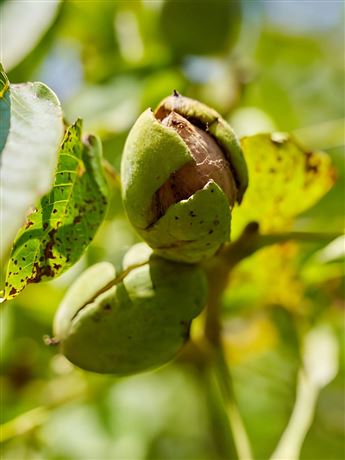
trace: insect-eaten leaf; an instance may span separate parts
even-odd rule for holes
[[[1,121],[0,136],[0,155],[5,145],[7,138],[10,126],[11,103],[10,98],[10,86],[9,81],[5,73],[1,64],[0,65],[0,117]]]
[[[234,208],[232,218],[233,225],[232,232],[233,236],[237,236],[250,221],[258,221],[262,232],[273,232],[286,231],[292,223],[294,217],[314,205],[321,197],[327,193],[334,183],[335,179],[335,173],[329,156],[323,152],[313,152],[305,150],[297,141],[287,134],[283,133],[274,133],[272,134],[260,134],[243,138],[241,142],[249,172],[249,186],[240,207]]]
[[[80,119],[66,131],[60,151],[54,185],[51,191],[40,200],[40,204],[28,216],[25,224],[18,234],[14,244],[7,272],[5,287],[5,299],[12,299],[29,284],[52,279],[60,275],[74,264],[80,257],[93,238],[105,215],[108,195],[108,190],[102,167],[102,153],[101,144],[98,138],[94,136],[89,136],[82,140],[81,135],[82,123]]]

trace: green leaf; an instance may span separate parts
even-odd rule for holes
[[[18,230],[24,222],[28,209],[36,203],[39,198],[51,189],[58,151],[63,135],[63,123],[61,106],[56,96],[48,87],[41,83],[27,83],[10,86],[11,96],[11,111],[10,128],[6,144],[1,156],[0,183],[0,211],[2,224],[1,229],[0,252],[4,260],[8,253]]]
[[[57,277],[73,265],[80,257],[93,238],[105,215],[108,191],[101,164],[102,156],[101,143],[97,137],[89,136],[82,142],[81,135],[82,121],[79,120],[67,130],[59,155],[58,165],[53,188],[50,193],[44,196],[36,210],[27,217],[27,222],[17,236],[11,256],[6,277],[5,298],[9,299],[15,297],[29,283],[34,283]]]
[[[295,403],[295,388],[300,361],[299,353],[296,341],[297,333],[292,315],[283,309],[276,307],[269,310],[265,310],[245,316],[237,316],[225,324],[223,341],[231,369],[237,403],[253,450],[254,459],[269,459],[281,436],[288,422]]]
[[[61,0],[51,0],[48,2],[17,2],[7,1],[2,4],[0,8],[2,35],[2,57],[5,67],[9,70],[16,66],[37,44],[48,29],[55,17]]]
[[[10,126],[10,112],[11,108],[10,93],[10,87],[8,79],[5,73],[1,64],[0,65],[0,116],[1,120],[0,135],[0,155],[4,147],[7,139]]]
[[[293,138],[284,133],[276,133],[272,134],[260,134],[243,138],[241,142],[249,171],[249,185],[241,205],[233,210],[233,234],[237,236],[249,221],[258,221],[262,232],[270,232],[287,230],[292,223],[295,216],[314,205],[332,186],[334,182],[334,172],[329,155],[322,152],[313,152],[304,150]]]

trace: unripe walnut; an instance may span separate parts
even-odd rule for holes
[[[160,366],[172,359],[181,349],[188,339],[191,321],[200,313],[206,302],[206,279],[201,269],[195,266],[168,261],[152,254],[152,250],[142,243],[131,248],[124,258],[123,268],[147,261],[144,265],[133,269],[115,286],[105,288],[115,277],[115,269],[112,264],[105,262],[94,265],[84,272],[68,290],[58,309],[54,322],[54,336],[60,343],[62,353],[74,364],[88,371],[121,375],[136,373]]]
[[[230,127],[217,112],[201,103],[182,96],[175,92],[174,95],[163,100],[154,113],[149,109],[140,116],[128,136],[123,155],[121,172],[124,204],[130,221],[149,245],[161,256],[173,260],[194,263],[213,255],[230,236],[231,209],[236,201],[240,202],[248,182],[247,169],[238,140]]]

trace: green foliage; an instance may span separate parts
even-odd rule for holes
[[[92,188],[100,213],[104,195],[109,202],[106,220],[98,214],[99,229],[90,245],[86,241],[80,261],[58,278],[45,277],[48,283],[31,283],[1,309],[1,419],[2,458],[62,460],[97,458],[120,460],[262,459],[339,460],[344,457],[343,389],[344,385],[344,238],[339,236],[344,226],[343,80],[344,76],[343,4],[324,0],[304,2],[190,1],[51,2],[36,9],[27,2],[1,1],[3,55],[11,60],[3,63],[12,85],[0,98],[2,143],[9,132],[1,160],[5,157],[16,118],[24,119],[28,134],[22,144],[8,156],[15,175],[1,169],[1,187],[12,181],[0,198],[11,197],[6,214],[1,210],[1,244],[7,239],[8,250],[33,206],[39,209],[35,223],[37,252],[41,252],[51,240],[43,227],[42,195],[50,195],[63,130],[61,110],[57,102],[55,124],[48,126],[47,94],[36,99],[34,89],[43,88],[42,84],[12,84],[27,81],[43,81],[58,94],[68,123],[82,117],[85,131],[98,134],[103,146],[106,173],[113,188],[109,196],[94,179]],[[173,362],[155,371],[121,379],[80,371],[53,347],[43,346],[42,337],[51,333],[54,315],[70,286],[91,265],[106,261],[123,276],[123,256],[139,239],[124,213],[119,184],[120,161],[129,129],[143,110],[153,108],[173,89],[216,108],[242,139],[249,170],[249,185],[241,205],[232,210],[232,242],[204,266],[210,280],[209,306],[191,325],[190,340]],[[53,245],[52,253],[68,267],[64,254],[68,237],[81,229],[70,214],[64,246]],[[12,94],[28,91],[28,112],[24,117]],[[60,138],[48,154],[49,136],[59,125]],[[214,357],[209,340],[218,342],[215,348],[223,351],[223,367]],[[175,309],[183,302],[183,287],[171,295]],[[83,180],[98,171],[100,184],[104,183],[102,166],[98,165]],[[321,349],[320,326],[327,331],[326,349]],[[30,162],[41,149],[47,151],[43,161]],[[23,192],[23,209],[18,214],[18,192]],[[222,284],[214,315],[214,291]],[[84,237],[80,234],[72,252],[75,256]],[[316,333],[311,360],[308,339]],[[260,223],[259,232],[253,224],[241,232],[252,219]],[[265,134],[277,131],[292,132],[288,136]],[[9,20],[4,8],[18,12]],[[4,91],[7,77],[1,76],[0,91]],[[162,171],[166,165],[164,156],[157,168]],[[58,231],[54,221],[48,216],[48,224]],[[27,238],[33,226],[20,233]],[[46,116],[36,118],[35,109]],[[0,276],[3,289],[6,276]]]
[[[241,413],[252,444],[254,457],[258,459],[269,458],[275,447],[278,443],[291,415],[296,397],[295,390],[295,384],[300,364],[299,348],[295,341],[296,333],[292,315],[282,309],[276,308],[263,313],[257,313],[244,319],[236,335],[229,334],[225,336],[226,349],[233,354],[236,347],[241,348],[242,356],[233,366],[233,373],[235,388]],[[251,349],[246,348],[249,333],[256,335]],[[234,340],[239,341],[241,333],[243,337],[242,346]],[[266,423],[269,419],[274,419],[274,424]],[[291,335],[287,338],[283,336],[285,331]],[[260,391],[260,398],[256,395]]]
[[[56,157],[63,135],[62,109],[59,101],[56,96],[45,84],[37,83],[11,84],[10,89],[11,112],[10,117],[10,130],[1,157],[1,181],[0,185],[1,203],[0,202],[2,219],[6,222],[6,226],[3,230],[0,245],[1,254],[4,262],[17,232],[23,223],[29,207],[34,205],[38,198],[50,190],[52,183],[52,179],[56,163]]]
[[[108,191],[101,167],[102,152],[100,142],[96,136],[88,136],[83,141],[81,132],[82,124],[79,120],[67,130],[60,150],[53,188],[47,195],[43,197],[34,212],[28,215],[25,225],[18,234],[13,247],[6,278],[5,298],[9,299],[14,297],[29,283],[35,283],[58,276],[75,264],[91,241],[104,217],[106,208]]]

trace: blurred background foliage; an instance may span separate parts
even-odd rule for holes
[[[187,96],[198,98],[219,110],[241,137],[261,132],[290,131],[310,148],[323,149],[329,153],[337,170],[337,184],[319,203],[299,216],[293,224],[295,230],[317,232],[342,232],[344,204],[344,100],[344,30],[343,1],[221,1],[177,0],[36,2],[7,0],[1,2],[3,64],[12,82],[41,80],[55,91],[62,102],[67,122],[83,117],[87,130],[101,135],[105,158],[119,172],[121,153],[128,130],[141,111],[156,104],[175,89]],[[113,186],[108,216],[89,249],[77,265],[56,281],[30,286],[1,312],[1,413],[5,442],[2,447],[2,459],[46,459],[188,460],[229,458],[228,426],[212,378],[195,364],[179,359],[157,371],[124,379],[90,374],[74,368],[52,347],[44,346],[42,336],[50,334],[53,315],[65,291],[76,276],[90,264],[107,260],[119,265],[124,252],[138,240],[124,214],[118,189]],[[311,365],[311,380],[321,392],[315,404],[303,398],[304,413],[312,412],[312,424],[301,444],[300,458],[304,460],[339,460],[344,457],[344,239],[339,238],[328,244],[310,241],[302,244],[291,242],[263,249],[241,263],[233,272],[223,300],[223,340],[238,402],[256,459],[265,460],[272,455],[290,418],[299,389],[298,374],[302,364]],[[310,355],[307,345],[311,336],[316,338]]]

